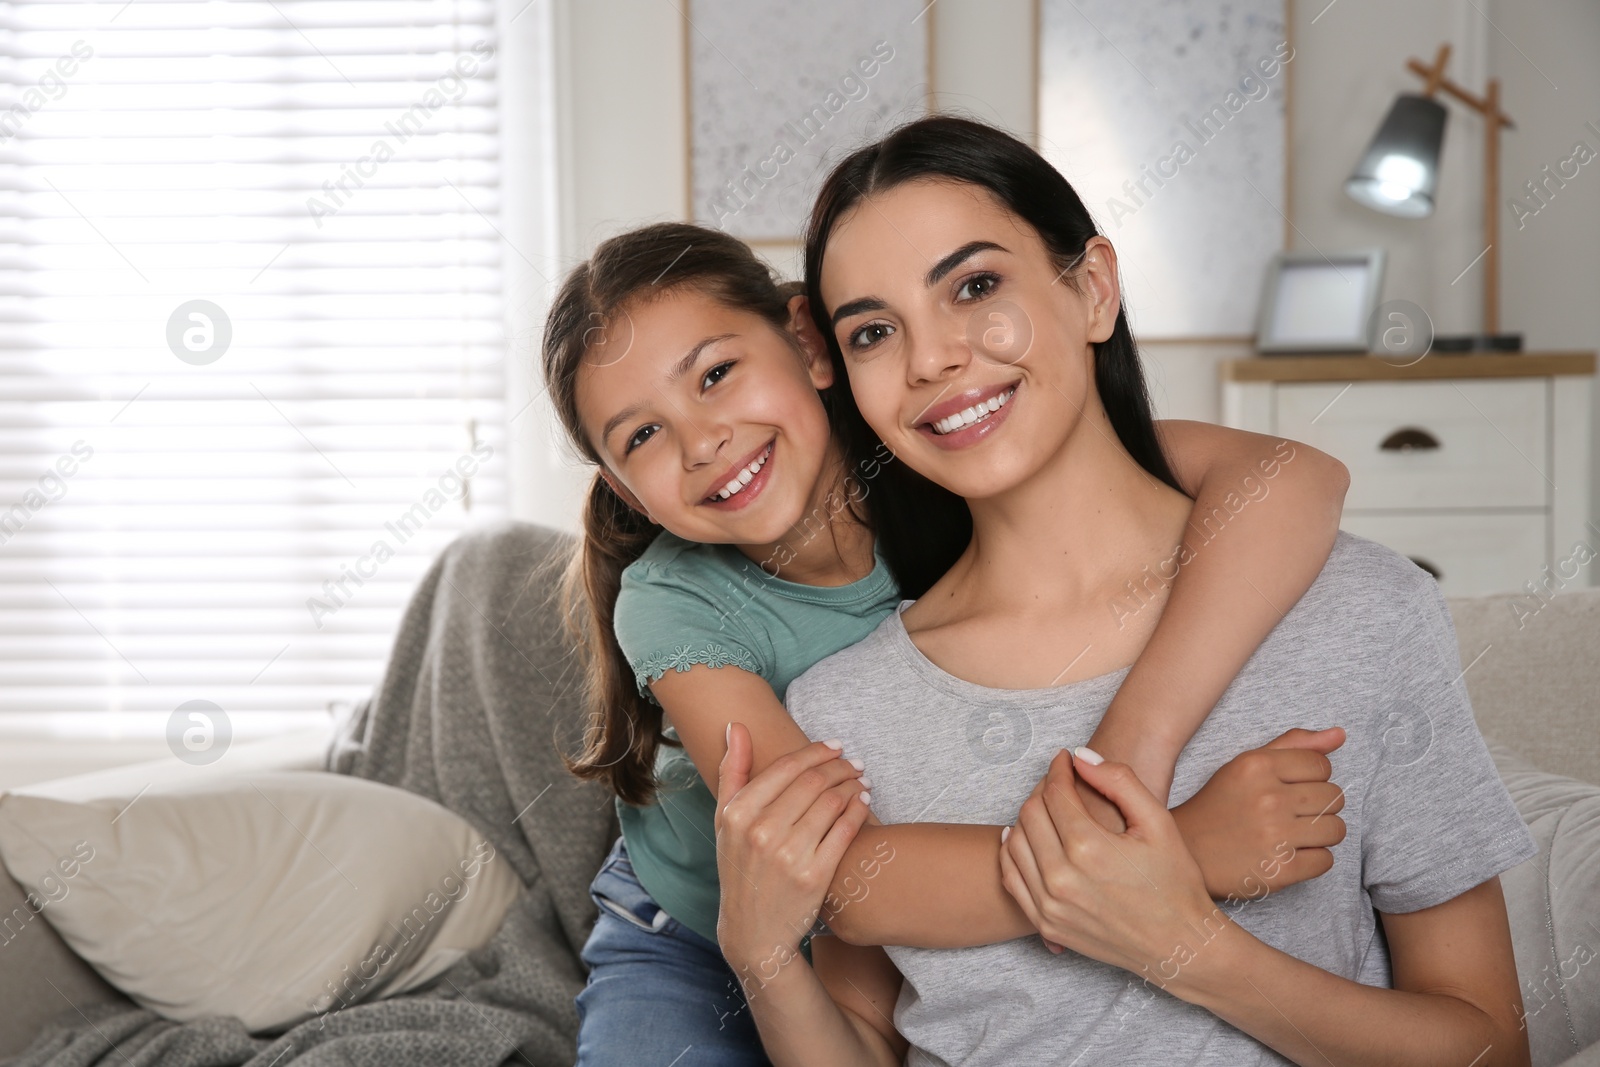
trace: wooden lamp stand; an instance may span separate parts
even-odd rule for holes
[[[1501,127],[1514,128],[1514,123],[1499,107],[1500,82],[1495,78],[1488,78],[1483,97],[1472,94],[1445,76],[1445,69],[1451,53],[1451,45],[1442,43],[1431,66],[1412,56],[1407,62],[1408,69],[1425,80],[1423,95],[1433,98],[1440,90],[1480,114],[1485,122],[1483,225],[1486,248],[1484,252],[1483,318],[1482,335],[1472,339],[1471,347],[1477,349],[1521,351],[1521,334],[1499,334],[1498,204],[1499,188],[1499,135]]]

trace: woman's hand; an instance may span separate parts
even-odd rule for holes
[[[859,768],[843,758],[836,743],[817,742],[781,756],[751,780],[751,741],[744,724],[732,722],[728,729],[728,748],[720,765],[715,824],[721,897],[717,936],[725,956],[751,996],[785,964],[799,957],[798,946],[823,911],[824,899],[841,858],[869,813],[870,795],[860,788],[868,783]]]
[[[1333,769],[1326,755],[1344,744],[1345,734],[1341,727],[1318,731],[1291,729],[1261,748],[1246,751],[1218,769],[1203,788],[1171,812],[1189,850],[1201,867],[1208,893],[1216,899],[1260,899],[1268,893],[1324,874],[1334,865],[1330,848],[1344,839],[1347,827],[1337,813],[1344,807],[1344,791],[1329,780]]]
[[[1103,762],[1088,749],[1079,748],[1076,762],[1064,749],[1052,762],[1041,792],[1024,802],[1016,826],[1008,829],[1000,855],[1003,884],[1045,938],[1087,956],[1136,973],[1147,973],[1171,961],[1175,945],[1196,941],[1196,933],[1225,920],[1207,895],[1200,868],[1188,851],[1172,817],[1126,764]],[[1121,833],[1109,833],[1084,810],[1076,788],[1079,777],[1117,807],[1128,827]]]

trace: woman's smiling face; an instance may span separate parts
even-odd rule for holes
[[[782,540],[814,504],[832,438],[818,390],[832,383],[832,368],[813,333],[814,354],[754,312],[733,309],[695,288],[684,287],[651,300],[632,303],[603,331],[597,329],[576,384],[579,417],[614,487],[638,509],[675,534],[695,542],[764,545]]]
[[[843,216],[830,234],[822,267],[821,290],[861,414],[887,445],[915,470],[970,501],[996,495],[1020,484],[1043,466],[1089,418],[1105,424],[1093,378],[1093,343],[1110,338],[1119,310],[1115,254],[1103,236],[1090,239],[1067,278],[1036,231],[984,188],[947,180],[920,179],[872,195]]]

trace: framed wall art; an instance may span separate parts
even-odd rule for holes
[[[688,100],[688,217],[754,243],[797,241],[814,196],[828,169],[850,151],[900,123],[922,116],[928,108],[931,19],[926,0],[813,0],[775,26],[771,7],[734,0],[685,0]]]
[[[1136,337],[1154,339],[1244,338],[1256,326],[1261,275],[1270,256],[1284,248],[1287,202],[1286,132],[1288,85],[1294,63],[1283,0],[1246,0],[1224,5],[1165,0],[1130,5],[1112,0],[1039,0],[1039,150],[1069,179],[1118,253],[1126,305]]]

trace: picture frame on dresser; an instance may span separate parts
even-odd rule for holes
[[[1233,360],[1222,364],[1224,424],[1301,441],[1334,455],[1349,467],[1351,482],[1341,523],[1343,529],[1394,548],[1434,575],[1447,596],[1544,593],[1589,583],[1589,570],[1565,565],[1580,545],[1593,545],[1596,535],[1590,526],[1590,488],[1593,352],[1547,352],[1512,355],[1432,356],[1404,366],[1373,356],[1275,356]]]
[[[1275,253],[1266,267],[1256,334],[1256,349],[1262,353],[1315,354],[1370,351],[1373,347],[1373,318],[1381,290],[1385,264],[1385,251],[1377,247],[1346,252],[1288,251]]]

